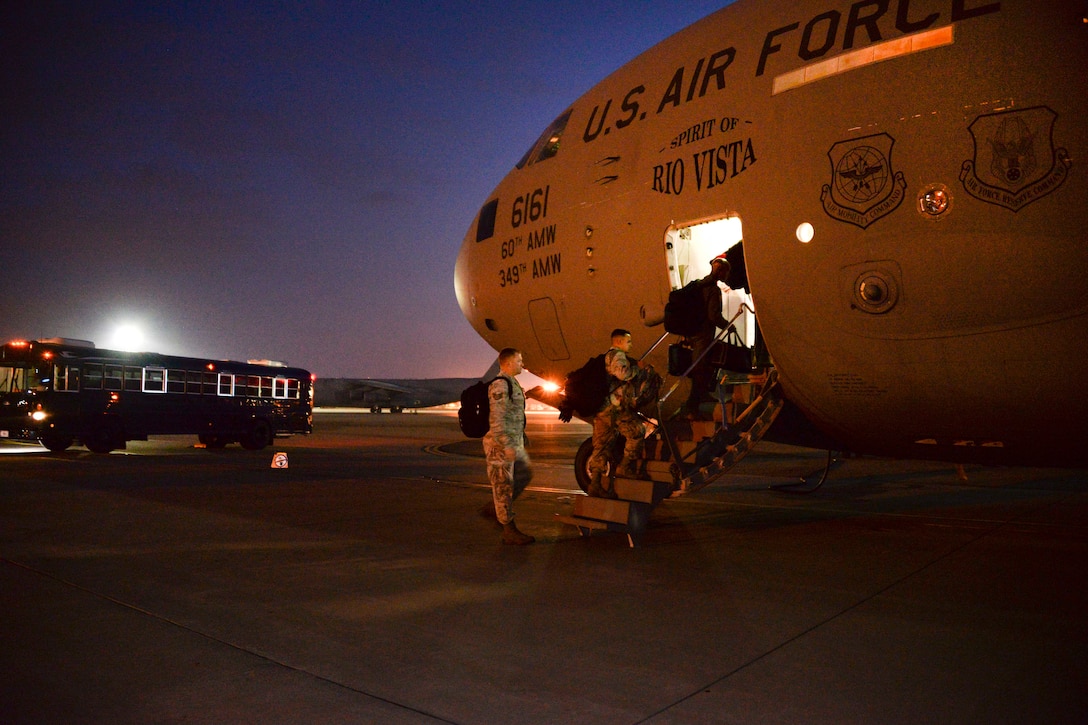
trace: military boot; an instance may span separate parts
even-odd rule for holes
[[[592,497],[604,498],[607,497],[605,491],[602,486],[602,473],[599,471],[594,471],[590,474],[590,478],[586,493]]]
[[[614,484],[614,477],[610,476],[602,476],[598,488],[599,493],[597,494],[600,498],[613,499],[619,498],[615,491]]]
[[[526,545],[534,542],[535,538],[520,531],[516,526],[515,522],[512,520],[508,523],[503,525],[502,541],[504,544],[519,545]]]

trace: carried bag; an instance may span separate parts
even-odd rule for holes
[[[753,361],[753,349],[743,345],[739,335],[735,329],[731,328],[723,340],[715,343],[710,355],[712,363],[715,367],[738,373],[751,373],[754,368]]]
[[[664,312],[664,328],[670,333],[688,337],[696,334],[704,327],[707,317],[707,304],[700,280],[690,282],[680,289],[671,291]]]
[[[560,419],[568,423],[575,413],[582,417],[591,417],[601,409],[610,391],[609,377],[605,364],[605,354],[603,353],[589,359],[582,367],[568,373],[564,387],[564,400],[560,407]]]
[[[487,434],[490,428],[490,408],[488,391],[491,383],[501,377],[506,381],[508,389],[508,395],[512,395],[512,386],[509,379],[501,376],[496,377],[486,381],[479,381],[471,385],[462,392],[460,398],[461,407],[458,412],[458,419],[461,430],[468,438],[481,438]]]

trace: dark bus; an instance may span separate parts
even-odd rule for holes
[[[235,441],[251,451],[266,447],[275,436],[312,433],[313,381],[309,371],[279,365],[200,359],[152,353],[135,353],[98,349],[92,342],[58,339],[13,342],[0,346],[0,438],[37,441],[52,451],[63,451],[77,441],[96,454],[123,448],[128,440],[146,440],[151,434],[195,434],[207,448],[220,448]]]

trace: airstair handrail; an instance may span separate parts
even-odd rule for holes
[[[644,359],[650,355],[671,333],[666,330],[643,354],[639,359],[640,360]]]
[[[695,368],[713,348],[715,343],[726,338],[730,332],[735,330],[734,321],[747,309],[754,314],[754,310],[749,306],[747,302],[743,302],[738,308],[733,317],[728,320],[728,325],[721,333],[716,335],[714,339],[678,378],[688,377]],[[673,460],[679,463],[682,459],[678,447],[664,425],[664,406],[680,384],[679,378],[663,396],[659,397],[657,406],[658,418],[665,440],[669,447]],[[655,347],[670,333],[666,332],[653,347]]]

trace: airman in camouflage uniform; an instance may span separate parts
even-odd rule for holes
[[[518,530],[514,522],[513,502],[527,487],[532,477],[531,463],[525,448],[525,395],[515,376],[523,371],[523,357],[521,352],[511,348],[504,348],[499,355],[500,374],[489,386],[490,429],[482,440],[487,464],[488,478],[492,488],[494,517],[503,527],[502,542],[509,544],[530,544],[535,538]],[[491,516],[491,509],[488,505],[484,515]]]
[[[605,356],[605,366],[609,376],[611,391],[593,421],[593,452],[587,464],[590,477],[588,495],[615,499],[610,478],[604,475],[610,463],[611,452],[617,435],[623,435],[625,439],[624,452],[614,471],[614,475],[633,476],[640,454],[646,431],[643,421],[636,411],[640,371],[636,362],[628,358],[631,342],[631,332],[621,329],[612,331],[612,346]]]

